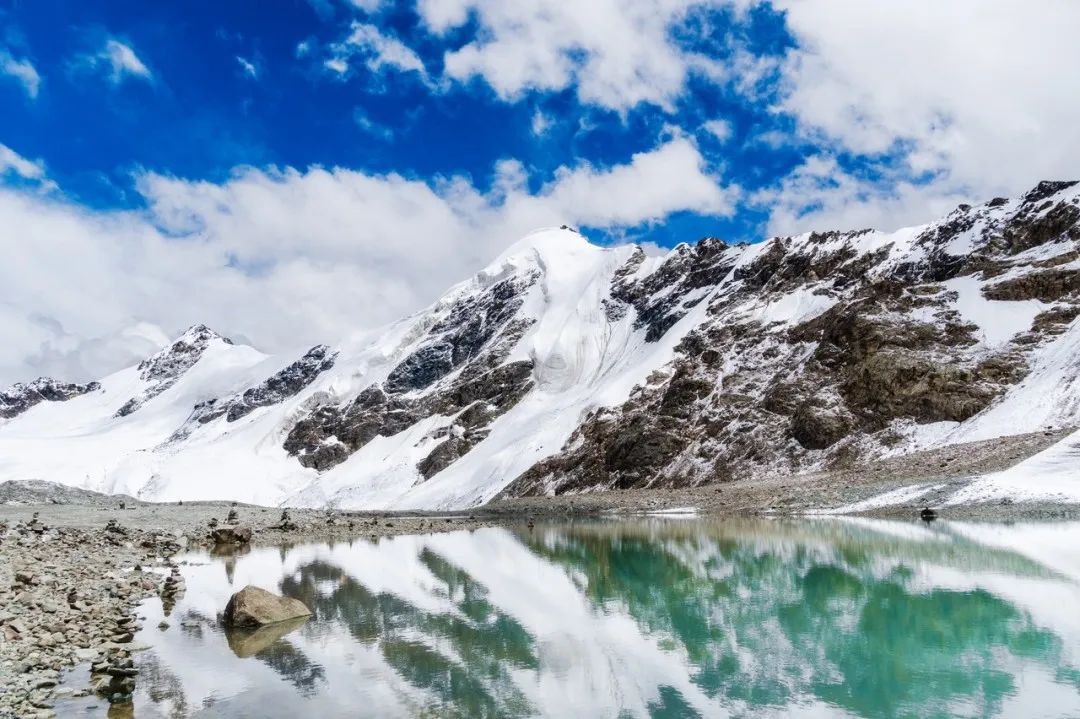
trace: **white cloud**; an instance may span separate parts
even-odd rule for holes
[[[348,61],[359,54],[368,69],[375,73],[380,73],[384,68],[391,67],[403,72],[416,71],[426,82],[427,73],[421,58],[412,50],[398,39],[385,34],[374,25],[353,22],[349,36],[345,40],[332,46],[334,56],[324,63],[327,68],[339,74],[345,74],[349,68]]]
[[[42,162],[29,160],[14,151],[6,145],[0,144],[0,177],[7,174],[12,173],[25,180],[44,181],[46,177],[45,168]]]
[[[553,119],[541,111],[538,108],[534,113],[531,120],[531,130],[534,135],[539,136],[546,134],[553,124]]]
[[[733,195],[704,170],[704,161],[691,141],[678,137],[609,170],[585,165],[564,168],[536,192],[528,191],[524,169],[516,161],[499,162],[492,190],[483,193],[463,176],[430,183],[394,175],[372,175],[343,169],[277,170],[242,169],[222,185],[146,174],[138,183],[150,209],[144,213],[94,211],[65,200],[10,188],[0,188],[0,247],[15,248],[0,265],[4,299],[0,306],[0,385],[41,374],[61,374],[78,380],[97,376],[131,360],[131,343],[117,339],[122,329],[143,322],[172,331],[203,321],[226,333],[249,337],[262,348],[280,350],[318,342],[333,342],[352,331],[375,326],[416,310],[491,260],[498,252],[534,227],[567,224],[616,228],[660,219],[680,209],[721,215],[731,212]]]
[[[481,29],[478,38],[458,49],[444,54],[446,76],[462,81],[481,76],[503,99],[514,100],[531,90],[558,91],[574,86],[581,101],[623,111],[645,102],[670,110],[675,98],[682,92],[687,75],[693,71],[723,74],[718,64],[680,49],[669,31],[683,20],[692,8],[710,3],[699,0],[640,0],[630,3],[619,0],[592,0],[588,2],[565,2],[561,0],[419,0],[418,9],[426,25],[435,33],[444,33],[475,19]]]
[[[702,124],[701,129],[710,135],[715,140],[722,143],[725,142],[731,138],[733,131],[731,123],[722,119],[712,119]]]
[[[244,74],[253,79],[258,79],[259,71],[256,65],[252,62],[240,56],[236,56],[236,59]]]
[[[923,224],[946,214],[962,202],[971,202],[973,197],[940,181],[918,184],[906,179],[901,171],[894,171],[875,181],[853,175],[845,171],[831,155],[813,155],[775,187],[754,194],[751,203],[770,209],[770,218],[767,229],[767,235],[791,235],[817,230],[874,228],[889,231],[902,227]]]
[[[338,57],[328,58],[324,63],[324,67],[340,76],[345,75],[349,69],[348,61]]]
[[[911,0],[901,3],[868,3],[861,0],[837,0],[826,4],[773,0],[773,4],[786,12],[786,23],[798,42],[781,67],[782,99],[778,109],[794,116],[803,137],[824,147],[865,156],[890,155],[886,166],[899,170],[896,190],[881,198],[853,196],[838,215],[817,215],[820,222],[844,223],[855,206],[863,206],[867,224],[888,224],[893,217],[910,215],[925,220],[932,218],[942,203],[963,195],[973,198],[1018,194],[1042,179],[1075,178],[1080,167],[1080,50],[1074,31],[1080,24],[1080,3],[1051,0],[966,0],[944,3],[934,0]],[[931,175],[931,183],[903,185],[902,179]]]
[[[81,57],[81,63],[88,68],[102,68],[107,71],[109,80],[114,84],[118,84],[129,77],[152,81],[154,75],[130,46],[113,38],[108,38],[99,52]]]
[[[32,63],[27,58],[17,59],[5,50],[0,50],[0,73],[9,76],[21,84],[30,98],[36,98],[39,92],[41,81],[41,77]]]

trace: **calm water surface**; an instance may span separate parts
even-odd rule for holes
[[[846,519],[725,522],[659,519],[505,529],[254,550],[235,556],[185,555],[187,592],[166,617],[168,630],[157,629],[164,611],[156,598],[145,605],[146,627],[136,639],[154,648],[141,654],[135,717],[644,717],[813,716],[823,717],[1080,716],[1080,524],[989,525],[904,523]],[[227,637],[214,620],[232,593],[250,583],[302,599],[315,611],[312,620]],[[68,709],[71,716],[105,716],[104,707]]]

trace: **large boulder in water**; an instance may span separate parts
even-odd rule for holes
[[[223,527],[212,530],[211,535],[214,542],[219,545],[232,544],[245,544],[249,543],[252,537],[252,529],[245,527]]]
[[[292,598],[279,596],[258,587],[249,585],[231,596],[224,612],[223,621],[229,627],[256,627],[285,621],[311,615],[311,611],[300,601]]]

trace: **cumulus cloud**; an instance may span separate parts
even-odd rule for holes
[[[797,43],[782,62],[779,110],[795,118],[802,138],[819,147],[868,159],[894,175],[896,190],[885,194],[864,191],[867,183],[826,185],[823,206],[837,207],[838,214],[814,212],[807,219],[835,224],[854,220],[853,207],[871,224],[890,224],[900,217],[930,219],[944,203],[962,196],[977,198],[1020,193],[1042,179],[1074,178],[1080,165],[1080,135],[1074,130],[1080,123],[1080,47],[1073,30],[1080,25],[1080,4],[1072,2],[987,0],[942,3],[931,0],[913,0],[902,3],[867,3],[860,0],[838,0],[826,4],[771,0],[786,16],[786,23]],[[806,191],[806,170],[801,168],[786,186]],[[833,203],[844,190],[856,193],[838,205]],[[790,218],[777,217],[777,225],[787,225]]]
[[[0,74],[6,75],[21,84],[27,95],[32,99],[36,98],[39,92],[41,81],[41,77],[33,64],[27,58],[16,58],[6,50],[0,50]]]
[[[132,360],[131,333],[144,338],[153,333],[123,328],[157,326],[171,333],[199,321],[274,351],[337,340],[355,330],[376,326],[416,310],[437,298],[444,289],[476,271],[519,237],[536,227],[567,224],[614,228],[661,220],[670,213],[686,210],[719,215],[732,211],[733,195],[708,174],[697,148],[687,139],[676,138],[609,169],[582,164],[563,168],[535,192],[528,189],[524,167],[512,160],[499,163],[491,190],[481,191],[464,176],[426,182],[397,175],[375,175],[343,169],[241,169],[225,183],[194,182],[149,173],[137,183],[149,206],[145,212],[94,211],[57,197],[0,186],[0,246],[19,248],[0,264],[0,285],[6,289],[0,307],[0,385],[46,373],[86,380]]]
[[[81,58],[81,64],[87,68],[104,70],[109,80],[114,84],[118,84],[129,78],[142,79],[148,81],[153,81],[153,73],[138,56],[132,47],[114,38],[108,38],[101,49],[94,54],[86,55]]]
[[[419,0],[417,8],[429,30],[440,35],[475,21],[481,28],[476,39],[444,55],[446,76],[459,82],[475,77],[483,78],[502,99],[515,100],[528,91],[559,91],[573,86],[582,101],[623,112],[643,102],[670,109],[683,88],[688,74],[699,69],[719,72],[719,64],[680,48],[670,30],[683,21],[693,8],[711,4],[694,0],[640,0],[630,3],[615,0],[594,0],[590,2],[564,2],[560,0],[521,0],[513,3],[500,0]]]

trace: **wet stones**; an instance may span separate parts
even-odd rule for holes
[[[114,543],[116,524],[108,530],[89,531],[65,528],[45,528],[39,516],[29,522],[7,529],[0,544],[0,688],[0,716],[50,716],[55,698],[89,692],[89,688],[59,686],[60,674],[68,667],[87,662],[94,662],[93,682],[107,699],[121,701],[129,697],[134,687],[133,666],[123,659],[139,626],[133,613],[143,598],[157,591],[157,575],[137,568],[169,548],[150,533],[127,529],[127,541]],[[144,541],[154,547],[151,552],[140,546]]]
[[[169,575],[163,583],[160,592],[160,596],[162,603],[165,616],[169,616],[177,600],[184,592],[187,587],[178,567],[173,565]]]
[[[92,664],[91,673],[90,687],[93,692],[106,699],[113,704],[123,704],[131,702],[136,684],[135,678],[139,673],[129,652],[118,648],[112,648],[105,658]]]

